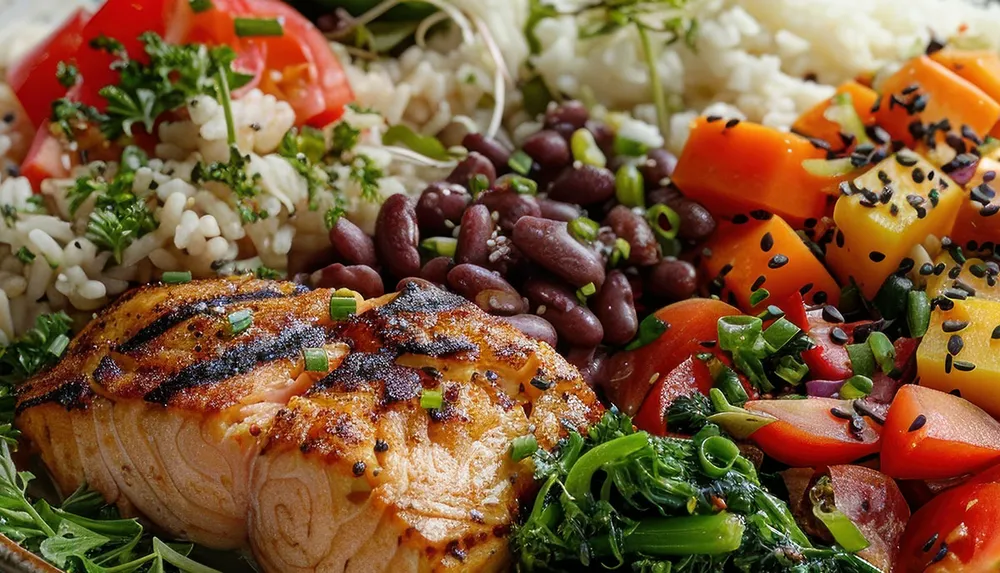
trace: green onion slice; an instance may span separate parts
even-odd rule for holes
[[[844,399],[855,399],[867,397],[873,391],[873,381],[869,377],[861,375],[855,375],[844,382],[839,392],[840,397]]]
[[[915,338],[921,337],[925,335],[929,327],[931,312],[929,298],[925,291],[911,291],[908,293],[907,310],[907,323],[911,336]]]
[[[750,305],[754,307],[760,304],[766,300],[770,297],[770,293],[766,288],[761,288],[752,292],[749,299]]]
[[[709,354],[709,358],[707,365],[715,387],[721,391],[729,403],[734,405],[741,406],[750,399],[749,398],[736,372],[726,365],[713,355]]]
[[[439,256],[454,257],[457,249],[457,238],[449,237],[432,237],[422,241],[419,246],[432,256]]]
[[[782,348],[800,333],[800,328],[787,319],[783,317],[777,320],[763,332],[763,337],[770,347],[776,352]]]
[[[213,8],[213,4],[211,0],[189,0],[189,4],[193,12],[198,13],[204,12]]]
[[[853,99],[849,93],[839,93],[831,98],[831,104],[823,113],[825,119],[838,124],[842,133],[854,137],[857,144],[872,143],[867,135],[864,124],[860,118],[853,104]]]
[[[802,161],[802,166],[805,171],[812,175],[819,177],[839,177],[847,175],[853,172],[857,169],[853,164],[851,158],[847,157],[827,160],[819,158],[807,159]]]
[[[729,473],[740,454],[739,448],[730,440],[721,436],[711,436],[702,441],[698,448],[699,461],[704,473],[713,478],[723,478]]]
[[[230,333],[234,335],[241,333],[249,328],[253,322],[253,312],[249,309],[243,309],[234,312],[228,315],[228,319],[230,327]]]
[[[607,162],[607,158],[598,145],[592,133],[587,128],[579,128],[571,135],[571,149],[574,159],[580,163],[597,167],[605,167]]]
[[[191,271],[168,271],[163,273],[162,278],[162,282],[168,284],[180,284],[189,282],[193,279]]]
[[[578,240],[585,243],[590,242],[596,239],[599,231],[600,225],[595,221],[586,217],[579,217],[568,222],[568,229],[571,235]]]
[[[533,455],[538,448],[538,444],[534,435],[530,435],[520,436],[514,439],[511,444],[510,455],[514,461],[520,461]]]
[[[304,348],[302,352],[304,358],[305,370],[311,372],[327,372],[329,369],[329,358],[325,348]]]
[[[521,175],[528,175],[532,167],[533,162],[532,158],[523,151],[518,150],[511,155],[508,161],[508,165],[512,170]]]
[[[616,134],[613,144],[613,148],[616,154],[631,157],[641,157],[648,152],[648,145]]]
[[[615,267],[625,262],[629,259],[631,252],[631,247],[627,240],[619,237],[615,241],[610,260],[611,266]]]
[[[284,30],[281,21],[275,18],[240,18],[234,18],[234,27],[237,37],[284,36]]]
[[[681,220],[680,216],[672,209],[664,204],[655,204],[647,210],[646,218],[655,233],[661,240],[672,240],[676,238],[680,228]]]
[[[868,344],[871,349],[875,359],[884,373],[891,375],[895,372],[895,349],[891,341],[884,333],[876,331],[871,333],[868,338]]]
[[[761,337],[763,321],[757,317],[740,315],[720,318],[717,324],[719,347],[723,350],[731,352],[741,348],[752,349]]]
[[[854,553],[862,550],[869,546],[868,540],[853,521],[836,507],[834,501],[834,493],[829,477],[823,476],[809,492],[809,498],[812,503],[812,511],[815,517],[823,523],[833,536],[834,540],[847,551]]]
[[[425,389],[421,391],[420,402],[421,407],[425,409],[440,409],[443,404],[443,393],[439,390],[431,390]]]
[[[47,349],[48,352],[54,356],[59,357],[64,353],[70,342],[70,340],[68,336],[64,334],[60,334],[52,340]]]
[[[625,164],[616,171],[616,197],[620,203],[628,207],[645,207],[645,193],[644,180],[642,174],[636,166],[632,164]]]
[[[330,302],[330,317],[335,321],[343,320],[357,313],[357,301],[355,297],[351,296],[344,296],[332,295]]]

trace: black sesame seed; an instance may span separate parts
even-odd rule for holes
[[[838,345],[844,345],[849,342],[849,338],[847,334],[839,327],[835,327],[831,329],[829,334],[831,341]]]
[[[814,304],[824,304],[828,299],[828,294],[824,291],[817,291],[813,296],[813,300]]]
[[[947,267],[945,263],[941,262],[943,263],[938,263],[934,268],[934,272],[935,276],[939,276],[944,272]]]
[[[765,210],[759,209],[750,211],[749,215],[756,220],[765,221],[769,220],[773,218],[773,214]]]
[[[734,118],[729,120],[725,123],[725,127],[726,129],[730,129],[735,127],[740,123],[739,119]]]
[[[950,354],[954,356],[958,355],[964,347],[964,342],[962,338],[958,334],[954,334],[950,336],[947,345],[947,349]]]
[[[980,215],[984,217],[990,217],[994,215],[998,212],[1000,212],[1000,204],[989,204],[981,209],[979,212]]]
[[[712,123],[720,120],[723,119],[721,116],[715,115],[710,115],[705,118],[708,123]]]
[[[868,417],[878,424],[883,426],[885,423],[885,418],[873,410],[862,399],[858,399],[851,402],[854,409],[859,415]]]
[[[358,461],[353,464],[352,471],[355,476],[360,476],[364,474],[366,469],[366,465],[364,461]]]
[[[751,286],[751,291],[756,291],[760,289],[766,281],[766,276],[760,274]]]
[[[941,309],[945,311],[951,311],[954,307],[954,303],[952,300],[945,297],[935,297],[931,302],[932,310],[936,307]],[[945,332],[949,332],[946,329]]]
[[[963,281],[959,279],[960,280],[955,280],[953,284],[954,288],[958,289],[965,292],[969,296],[976,296],[976,289],[970,285]]]
[[[388,451],[389,447],[388,443],[381,439],[376,439],[374,446],[374,451],[380,453]]]
[[[923,205],[925,201],[925,198],[919,195],[913,194],[908,194],[906,197],[907,202],[913,207],[917,207]]]
[[[841,312],[835,307],[831,305],[825,305],[822,310],[822,316],[825,321],[832,323],[844,323],[844,318]]]
[[[842,231],[838,228],[835,235],[835,240],[837,247],[841,248],[844,247],[845,241],[845,237]]]
[[[948,288],[943,291],[944,296],[950,299],[955,300],[967,300],[968,294],[964,290],[953,288]]]
[[[881,98],[877,99],[876,99],[875,103],[872,105],[871,109],[871,113],[877,113],[879,110],[881,106]]]
[[[818,223],[817,219],[813,218],[807,218],[804,222],[804,226],[807,228],[814,228],[817,224]]]
[[[984,183],[988,183],[992,181],[996,178],[996,171],[990,170],[983,173],[982,179]]]
[[[877,263],[881,262],[887,258],[885,254],[878,251],[871,251],[868,256],[870,260]]]
[[[942,542],[939,550],[932,559],[931,564],[936,563],[942,560],[947,556],[948,552],[948,546],[946,542]]]
[[[14,122],[16,118],[15,114],[12,112],[8,112],[4,114],[2,119],[5,123],[10,124]]]
[[[911,171],[911,176],[914,182],[919,184],[924,182],[926,176],[923,171],[919,168],[914,168],[912,172]]]
[[[902,95],[908,95],[920,89],[920,84],[914,83],[905,87],[901,92]]]
[[[919,274],[923,276],[928,276],[932,274],[934,270],[934,266],[930,263],[925,263],[921,265],[918,271]]]
[[[553,383],[552,382],[539,377],[533,377],[530,382],[532,386],[539,389],[543,391],[547,390],[552,387]]]
[[[901,153],[896,153],[896,161],[902,166],[907,167],[911,167],[915,166],[918,162],[918,158],[910,153]]]
[[[961,397],[961,390],[957,388],[950,390],[949,394],[957,397]]]
[[[982,143],[982,141],[976,132],[967,124],[963,124],[960,129],[961,134],[967,139],[978,145]]]
[[[774,239],[770,232],[766,232],[761,238],[760,243],[760,247],[763,252],[767,252],[770,251],[774,244]]]
[[[954,368],[959,371],[968,372],[973,371],[977,366],[973,363],[965,361],[955,360],[953,363]]]
[[[944,370],[946,374],[950,374],[952,372],[954,361],[952,354],[946,354],[944,362]]]
[[[939,534],[935,532],[928,540],[923,546],[923,552],[927,552],[931,550],[938,540]]]
[[[723,277],[730,273],[733,269],[734,268],[732,264],[727,263],[720,269],[719,273],[719,277]]]
[[[749,218],[744,214],[736,214],[732,219],[733,224],[743,224],[749,221]]]
[[[991,335],[991,339],[996,340],[1000,340],[1000,325],[994,328]]]
[[[713,340],[707,340],[705,341],[701,341],[700,340],[699,345],[705,348],[713,348],[717,345],[717,341]]]
[[[948,273],[948,277],[952,279],[956,279],[960,276],[962,268],[961,266],[955,266],[950,269]]]
[[[854,438],[860,441],[863,441],[863,432],[865,428],[864,420],[859,416],[851,416],[848,428]]]
[[[891,216],[898,216],[899,210],[899,208],[897,204],[894,203],[890,205],[889,209]]]
[[[768,262],[768,267],[772,269],[778,269],[786,265],[789,261],[788,257],[782,254],[777,254],[771,258]]]
[[[926,416],[920,413],[914,420],[908,428],[908,432],[913,432],[918,430],[922,428],[926,423]]]
[[[806,294],[810,291],[811,291],[815,284],[811,283],[807,283],[799,289],[799,293],[804,296]]]

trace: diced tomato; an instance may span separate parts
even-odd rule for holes
[[[930,573],[972,573],[996,570],[1000,559],[1000,503],[1000,473],[995,467],[966,483],[941,493],[913,514],[901,539],[894,571],[907,572],[916,571]],[[947,464],[947,458],[939,458],[937,464]]]
[[[904,497],[893,479],[873,469],[855,465],[834,465],[828,469],[837,509],[849,517],[865,536],[869,543],[868,547],[860,551],[859,555],[883,571],[889,571],[895,558],[900,540],[910,516],[910,510]]]
[[[64,151],[61,143],[50,131],[49,123],[43,120],[42,124],[39,128],[28,152],[21,166],[21,175],[27,178],[31,184],[33,190],[39,192],[42,181],[51,178],[63,178],[69,176],[69,171],[64,161]]]
[[[748,402],[743,406],[748,410],[772,416],[778,420],[754,431],[749,438],[769,456],[785,464],[796,467],[833,465],[850,463],[879,451],[879,429],[867,418],[862,418],[864,424],[857,433],[851,431],[849,420],[836,416],[832,413],[835,408],[849,415],[853,411],[851,402],[827,398],[807,398],[809,399],[761,400]]]
[[[277,17],[282,21],[284,32],[283,36],[251,38],[246,39],[249,45],[262,45],[266,51],[266,69],[271,72],[263,75],[259,86],[261,90],[288,102],[296,112],[297,122],[322,127],[336,120],[342,115],[344,106],[353,101],[353,93],[343,69],[322,33],[300,13],[285,3],[271,0],[246,0],[250,12],[257,18]]]
[[[638,428],[657,435],[663,436],[667,434],[666,414],[669,407],[676,398],[697,393],[707,394],[713,385],[713,379],[705,362],[695,357],[689,357],[656,383],[650,393],[647,395],[633,421]]]
[[[784,317],[804,331],[808,331],[810,327],[804,301],[801,294],[795,293],[787,298],[779,307],[785,314]]]
[[[956,396],[916,385],[906,385],[899,390],[890,408],[883,431],[883,445],[881,457],[882,471],[894,477],[902,479],[942,479],[955,477],[978,471],[1000,461],[1000,423],[987,413],[968,401]]]
[[[24,110],[34,127],[38,127],[51,115],[51,102],[63,96],[68,89],[57,81],[56,73],[59,62],[73,60],[82,42],[82,32],[89,16],[85,9],[80,8],[59,28],[9,68],[7,74],[7,81],[18,98]]]
[[[822,318],[822,311],[819,309],[808,312],[809,327],[808,332],[816,347],[802,353],[803,360],[810,370],[810,376],[815,379],[832,380],[845,380],[854,374],[845,344],[854,343],[853,335],[854,329],[859,326],[870,323],[870,321],[863,321],[846,324],[835,324],[828,322]],[[831,333],[836,328],[842,330],[847,337],[847,342],[843,344],[835,343],[831,337]]]
[[[658,381],[687,359],[697,353],[710,351],[702,342],[712,346],[717,340],[719,318],[741,314],[737,309],[723,302],[712,299],[690,299],[669,305],[657,311],[655,316],[670,326],[657,340],[635,350],[621,352],[610,358],[609,371],[613,374],[604,389],[608,399],[627,415],[635,415],[648,393]]]

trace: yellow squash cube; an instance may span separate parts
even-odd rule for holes
[[[995,416],[1000,416],[1000,338],[995,337],[994,332],[1000,337],[1000,302],[970,298],[966,300],[956,300],[953,308],[947,312],[939,308],[932,312],[930,327],[920,344],[917,353],[918,374],[921,385],[947,392],[958,390],[962,396]]]
[[[842,283],[853,280],[868,299],[873,298],[887,277],[896,271],[913,246],[924,241],[928,235],[943,236],[949,232],[965,194],[962,188],[913,151],[904,150],[889,157],[849,184],[845,183],[834,210],[834,218],[837,228],[833,240],[827,247],[826,261]]]
[[[997,268],[996,263],[989,263],[977,258],[969,258],[961,263],[955,260],[949,252],[943,252],[935,259],[931,273],[918,272],[927,277],[926,288],[929,297],[933,298],[945,295],[946,291],[950,289],[966,290],[970,287],[975,293],[976,298],[1000,302],[1000,281],[997,277]]]

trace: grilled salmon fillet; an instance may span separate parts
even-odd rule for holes
[[[543,447],[553,447],[569,428],[583,430],[601,416],[602,407],[576,371],[544,343],[537,343],[462,298],[413,281],[399,293],[366,302],[356,297],[358,313],[342,321],[330,318],[331,290],[312,291],[292,284],[241,278],[139,288],[118,300],[75,337],[61,363],[24,384],[18,396],[17,424],[38,450],[60,488],[67,494],[85,482],[127,514],[140,516],[170,534],[216,548],[249,547],[267,572],[499,570],[508,565],[507,535],[517,516],[518,500],[532,490],[530,461],[513,462],[508,452],[513,439],[532,433]],[[325,348],[329,364],[325,371],[306,371],[302,349]],[[253,323],[243,331],[230,327],[230,314],[250,309]]]

